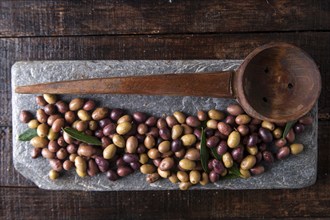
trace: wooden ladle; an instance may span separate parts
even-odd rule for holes
[[[22,86],[18,86],[15,91],[18,93],[42,93],[65,94],[134,94],[157,95],[190,96],[201,96],[225,98],[236,98],[246,112],[253,117],[274,122],[284,122],[297,119],[309,112],[319,97],[321,88],[321,78],[318,68],[310,56],[298,47],[285,43],[271,43],[259,47],[249,54],[240,66],[237,71],[198,73],[171,74],[104,78],[64,81]]]

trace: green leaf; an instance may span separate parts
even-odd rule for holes
[[[86,133],[81,132],[69,127],[65,127],[67,128],[62,128],[62,130],[68,134],[70,136],[75,139],[92,145],[96,145],[101,146],[102,144],[100,140],[95,137],[84,134]]]
[[[205,172],[209,173],[208,165],[209,153],[207,149],[206,143],[206,139],[205,132],[204,128],[202,128],[201,139],[200,153],[201,159],[201,163],[202,167]]]
[[[296,120],[292,121],[287,122],[283,133],[282,138],[285,138],[294,124],[298,121]]]
[[[32,128],[28,129],[21,134],[19,135],[18,140],[21,141],[29,141],[33,138],[37,136],[37,130],[35,129],[30,129]]]
[[[240,178],[241,176],[240,170],[239,169],[236,163],[234,163],[234,165],[230,168],[228,170],[228,175],[226,175],[230,178]]]
[[[214,158],[220,161],[222,161],[222,157],[217,153],[216,148],[211,148],[211,152]]]

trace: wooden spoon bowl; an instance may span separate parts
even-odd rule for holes
[[[268,44],[258,48],[248,55],[240,67],[237,72],[235,81],[236,95],[239,101],[247,113],[264,120],[275,121],[288,121],[296,119],[307,113],[313,106],[319,97],[321,88],[321,80],[319,71],[311,57],[299,48],[285,43]]]
[[[15,91],[19,93],[89,94],[87,93],[102,94],[135,94],[158,95],[193,96],[205,96],[227,98],[236,98],[240,103],[246,112],[253,117],[274,122],[284,122],[293,120],[298,118],[309,112],[319,97],[321,89],[321,77],[318,69],[311,57],[299,48],[289,44],[283,43],[272,43],[256,48],[253,52],[249,54],[236,72],[232,71],[223,72],[170,74],[138,76],[101,78],[55,82],[17,87]]]

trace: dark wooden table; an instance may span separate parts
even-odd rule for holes
[[[330,2],[326,0],[308,0],[302,1],[276,0],[257,1],[253,0],[221,1],[216,0],[200,1],[159,0],[131,1],[74,1],[66,0],[48,1],[42,0],[14,1],[2,0],[0,6],[0,148],[0,219],[32,219],[36,218],[69,219],[137,219],[179,219],[192,218],[205,219],[249,217],[258,218],[330,218],[330,167],[329,163],[330,151],[330,100]],[[269,190],[169,191],[99,192],[64,191],[47,191],[38,189],[35,185],[15,171],[12,160],[12,137],[11,88],[11,66],[18,60],[100,60],[125,59],[242,59],[257,46],[273,41],[283,41],[295,44],[307,51],[319,65],[322,76],[322,92],[319,102],[319,153],[317,183],[305,189],[283,190]]]

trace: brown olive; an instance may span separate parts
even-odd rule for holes
[[[90,111],[94,109],[96,105],[95,101],[94,101],[90,99],[88,100],[84,103],[84,104],[82,108],[84,109],[82,110],[89,111]]]
[[[105,107],[100,107],[98,108],[97,108],[93,111],[92,115],[92,119],[97,121],[103,119],[109,115],[109,109]]]
[[[189,180],[189,174],[188,176],[187,172],[183,171],[178,171],[177,173],[177,177],[179,181],[184,182],[188,182]]]
[[[172,128],[174,125],[178,124],[178,122],[174,116],[167,116],[165,119],[168,126],[168,127]]]
[[[41,154],[44,158],[51,159],[55,158],[55,153],[54,153],[48,150],[50,149],[46,148],[42,148]]]
[[[150,149],[154,147],[156,143],[155,138],[151,135],[147,135],[144,141],[144,144],[146,148]]]
[[[33,118],[33,116],[31,112],[24,110],[23,109],[20,113],[19,118],[22,123],[26,123],[30,122]]]
[[[49,126],[47,124],[43,123],[44,124],[39,124],[37,128],[37,132],[38,136],[42,137],[46,137],[48,134],[49,130]]]
[[[154,148],[150,149],[147,153],[147,154],[149,158],[154,160],[160,158],[161,154],[160,156],[160,153],[157,148]]]
[[[56,157],[61,160],[65,160],[68,156],[68,153],[65,148],[60,148],[56,153]]]
[[[38,109],[36,113],[36,117],[39,122],[42,123],[46,123],[48,118],[48,116],[43,109]]]
[[[236,104],[231,104],[227,106],[227,112],[232,115],[235,116],[237,116],[244,113],[244,111],[240,105]]]
[[[126,149],[128,153],[136,153],[138,146],[138,139],[134,136],[130,136],[126,141]]]
[[[221,133],[227,136],[232,132],[232,129],[230,125],[225,123],[226,122],[219,122],[217,125],[217,127],[220,132]]]
[[[157,122],[157,118],[153,116],[150,116],[145,122],[145,124],[150,127],[151,127],[155,126]]]
[[[69,112],[69,107],[67,103],[61,100],[60,100],[56,102],[55,105],[57,108],[58,112],[62,113],[63,114],[67,112],[68,110]]]
[[[193,116],[188,116],[186,119],[186,124],[191,127],[198,127],[202,124],[201,123],[198,119],[197,117]]]
[[[42,106],[48,105],[47,104],[47,103],[43,96],[36,96],[36,101],[37,105]]]
[[[100,172],[100,171],[97,164],[96,163],[94,159],[90,159],[89,161],[88,159],[88,163],[87,172],[89,176],[94,176]]]
[[[207,114],[205,114],[207,113],[201,110],[200,109],[197,113],[197,118],[201,121],[206,121],[208,118]]]
[[[78,148],[77,153],[80,156],[89,157],[93,156],[96,152],[96,150],[93,146],[83,143],[81,143]]]
[[[44,108],[45,113],[48,115],[52,115],[56,113],[56,108],[54,104],[47,104]]]
[[[74,165],[72,161],[68,160],[66,160],[62,163],[64,164],[62,165],[64,170],[68,170],[67,171],[71,169],[73,166]]]
[[[41,148],[37,148],[33,147],[31,151],[31,157],[34,159],[40,156],[41,154],[42,149]]]
[[[164,171],[169,170],[170,170],[174,167],[175,163],[173,158],[171,157],[166,157],[168,158],[164,158],[161,162],[159,166],[159,169]]]
[[[299,123],[300,123],[304,125],[311,125],[312,124],[314,119],[313,118],[313,117],[309,115],[307,115],[303,116],[303,117],[299,119]]]
[[[153,183],[160,179],[160,175],[157,173],[153,173],[151,174],[147,174],[146,179],[147,182],[149,183]]]
[[[56,171],[60,172],[63,168],[62,162],[58,159],[50,159],[49,162],[52,169]]]
[[[72,111],[67,111],[64,116],[65,119],[67,123],[72,124],[75,120],[76,122],[76,114]]]
[[[52,125],[52,130],[55,132],[60,132],[61,128],[63,128],[65,124],[65,120],[63,118],[59,118],[55,120]]]
[[[183,157],[185,158],[193,161],[200,160],[200,151],[198,149],[194,148],[189,148],[186,152],[185,156]]]

